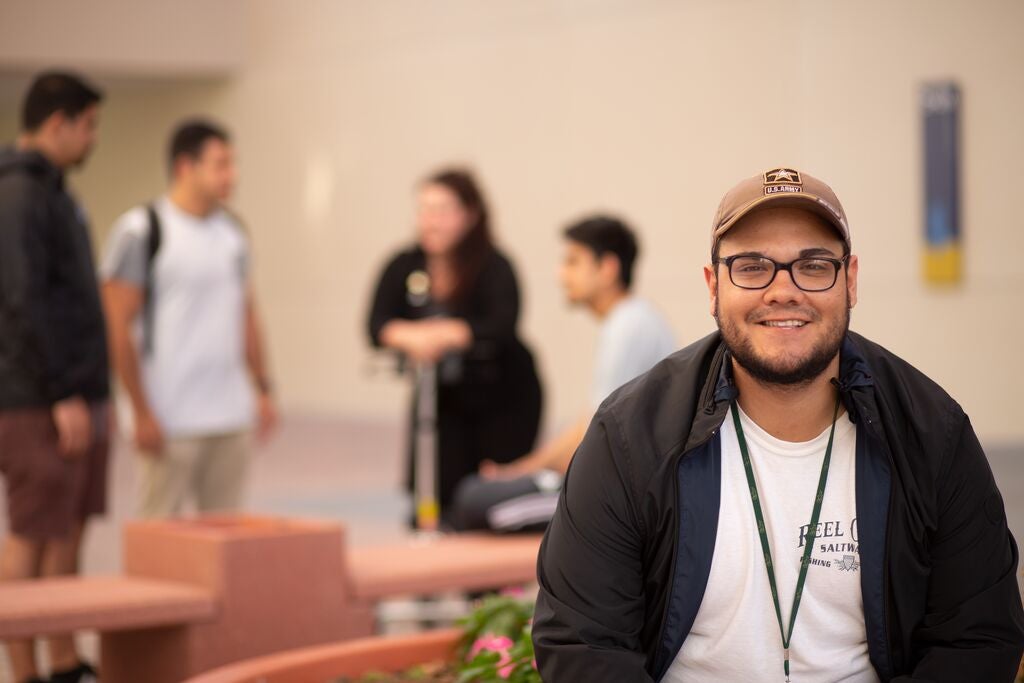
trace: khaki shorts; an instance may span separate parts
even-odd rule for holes
[[[86,453],[74,459],[60,454],[56,427],[49,408],[31,408],[0,411],[0,470],[6,485],[9,527],[13,534],[29,539],[42,541],[67,537],[77,524],[84,522],[89,516],[103,514],[106,508],[109,443],[108,403],[104,401],[90,405],[94,440]]]
[[[163,452],[158,455],[142,452],[137,452],[140,471],[139,515],[144,518],[163,518],[181,515],[190,500],[199,512],[239,510],[241,506],[250,456],[250,437],[247,431],[226,434],[166,439]]]

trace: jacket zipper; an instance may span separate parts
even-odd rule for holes
[[[675,460],[672,468],[673,476],[673,493],[676,504],[676,511],[674,517],[672,545],[671,550],[672,554],[668,589],[661,617],[661,625],[657,636],[656,647],[660,649],[664,640],[668,612],[671,606],[671,599],[675,584],[675,575],[679,549],[680,519],[681,511],[679,507],[679,486],[678,467],[683,457],[688,453],[706,444],[719,433],[721,422],[705,438],[687,448],[687,442],[681,446],[682,450]],[[709,387],[706,383],[704,389],[708,392],[702,391],[700,396],[705,399],[699,410],[707,415],[713,415],[719,401],[715,400],[717,381],[722,366],[721,362],[713,363],[706,382],[713,382]],[[666,661],[657,668],[665,670],[659,672],[658,681],[660,682],[671,665],[671,661]],[[715,358],[721,353],[721,349],[716,353]]]
[[[894,488],[893,474],[895,470],[891,455],[886,446],[885,450],[890,466],[890,487],[887,513],[885,546],[883,550],[883,622],[884,636],[887,647],[887,660],[890,678],[894,675],[892,655],[892,644],[889,637],[889,627],[890,613],[888,557],[890,550]]]
[[[863,406],[859,406],[860,410],[879,444],[884,452],[890,468],[890,487],[887,504],[885,541],[883,549],[882,563],[883,577],[883,634],[886,646],[887,661],[889,678],[893,678],[894,672],[892,645],[889,635],[890,627],[890,610],[888,556],[890,551],[893,503],[894,497],[894,477],[895,467],[893,459],[884,439],[884,435],[878,433],[878,427],[867,414]]]
[[[719,428],[715,428],[705,439],[691,446],[689,450],[681,452],[674,462],[673,490],[674,498],[677,505],[674,517],[674,533],[672,543],[672,556],[669,581],[665,604],[661,616],[661,625],[658,633],[656,646],[660,649],[663,643],[668,614],[671,604],[671,599],[675,584],[675,571],[678,558],[680,525],[679,492],[678,467],[682,459],[687,453],[703,446],[718,434]],[[668,666],[671,666],[671,662],[665,662],[666,667],[659,665],[659,669],[666,668],[659,675],[658,682],[663,678]],[[712,401],[711,407],[715,405]]]
[[[672,554],[668,589],[661,617],[661,622],[656,643],[656,653],[663,645],[664,635],[667,624],[667,618],[671,603],[671,599],[675,583],[675,574],[679,548],[680,510],[678,509],[679,503],[679,492],[678,469],[681,459],[685,456],[685,452],[681,452],[679,456],[675,461],[673,469],[675,473],[673,479],[673,493],[677,508],[674,517],[672,547]],[[665,668],[664,664],[671,666],[670,662],[658,663],[659,674],[658,679],[659,683],[665,674],[659,670]]]

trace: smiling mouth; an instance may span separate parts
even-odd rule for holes
[[[758,323],[758,324],[769,327],[782,328],[799,328],[806,325],[808,321],[796,320],[766,320]]]

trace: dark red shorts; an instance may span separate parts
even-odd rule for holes
[[[92,404],[93,441],[88,451],[79,457],[69,458],[60,453],[56,428],[49,408],[16,409],[0,411],[0,472],[5,480],[9,528],[13,534],[29,539],[42,541],[66,537],[79,522],[83,522],[91,515],[104,514],[106,507],[107,469],[109,446],[108,402]]]

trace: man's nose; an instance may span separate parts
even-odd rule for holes
[[[769,286],[765,288],[763,297],[766,304],[787,304],[797,302],[803,299],[804,293],[801,289],[797,287],[790,271],[779,269]]]

